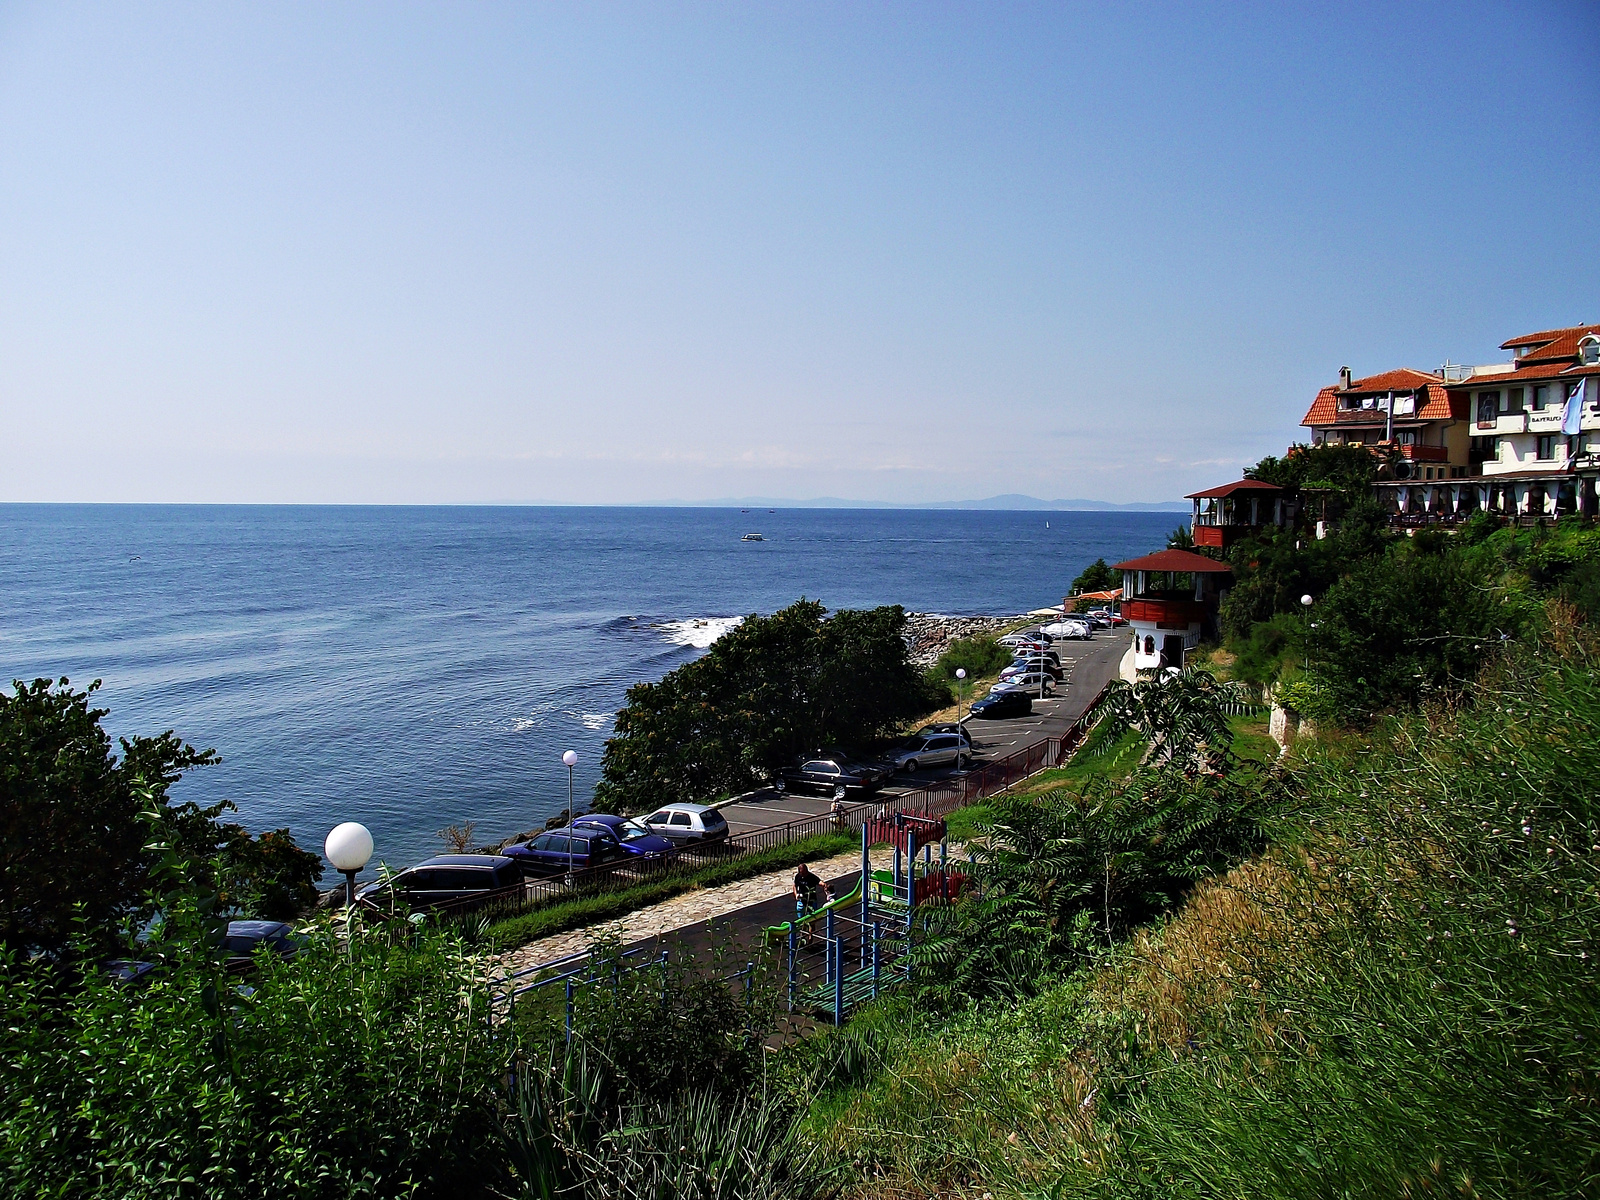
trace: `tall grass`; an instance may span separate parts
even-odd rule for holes
[[[975,1006],[950,1018],[885,1006],[883,1067],[863,1086],[829,1090],[810,1107],[808,1135],[856,1172],[859,1196],[964,1187],[1001,1196],[1579,1196],[1600,1194],[1600,902],[1599,898],[1600,692],[1594,646],[1559,625],[1546,646],[1513,654],[1481,677],[1470,706],[1399,719],[1310,751],[1293,772],[1303,802],[1270,851],[1195,893],[1179,915],[1106,953],[1102,961],[1027,1001]]]

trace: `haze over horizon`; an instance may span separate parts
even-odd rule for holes
[[[1221,481],[1294,440],[1310,398],[1339,371],[1501,360],[1508,336],[1600,319],[1591,255],[1600,165],[1589,149],[1600,108],[1600,7],[1554,2],[1207,11],[1180,6],[685,5],[0,5],[0,406],[9,446],[0,501],[639,504],[675,497],[805,496],[913,506],[1012,495],[1159,503]]]

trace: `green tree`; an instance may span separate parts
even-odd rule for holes
[[[1282,458],[1267,456],[1246,472],[1247,477],[1280,486],[1293,496],[1305,489],[1315,489],[1328,492],[1347,505],[1370,498],[1372,485],[1383,463],[1373,451],[1364,446],[1326,443],[1315,446],[1297,445],[1290,448]]]
[[[1179,549],[1192,550],[1194,546],[1193,534],[1189,525],[1181,524],[1169,533],[1167,540],[1167,549]]]
[[[320,858],[296,847],[286,829],[254,838],[240,826],[217,821],[232,805],[171,804],[167,791],[188,770],[218,761],[214,752],[196,750],[169,731],[158,736],[122,738],[120,760],[100,722],[108,710],[89,707],[99,681],[78,692],[65,679],[15,683],[13,694],[0,693],[0,943],[24,953],[58,953],[68,946],[80,920],[95,943],[104,946],[116,940],[122,927],[149,912],[150,874],[157,862],[156,840],[170,845],[235,910],[259,900],[275,915],[289,913],[314,897],[311,882],[320,875]],[[162,823],[155,839],[141,817],[146,792],[153,797]]]
[[[716,641],[706,655],[669,673],[658,682],[632,686],[602,760],[602,779],[595,795],[602,804],[634,811],[672,801],[695,801],[751,787],[798,754],[831,743],[853,743],[895,732],[908,720],[939,705],[941,699],[909,661],[904,637],[905,613],[899,606],[827,614],[821,603],[803,599],[768,617],[753,615]]]
[[[1490,576],[1469,564],[1460,552],[1425,553],[1403,545],[1388,554],[1366,560],[1332,586],[1309,615],[1306,670],[1316,680],[1327,708],[1356,720],[1387,709],[1408,706],[1428,694],[1460,692],[1472,678],[1487,651],[1517,632],[1515,614],[1495,596]]]
[[[1147,763],[1154,766],[1175,765],[1185,770],[1227,765],[1231,758],[1232,731],[1229,722],[1229,708],[1248,703],[1248,696],[1238,684],[1221,682],[1207,670],[1192,667],[1177,673],[1159,672],[1155,677],[1132,682],[1112,680],[1090,717],[1097,724],[1096,743],[1107,750],[1126,732],[1135,732],[1149,744]]]
[[[489,1021],[488,970],[449,934],[400,923],[338,934],[325,918],[310,934],[300,955],[283,962],[264,952],[245,992],[228,976],[192,917],[194,899],[177,891],[162,895],[174,934],[157,967],[136,989],[112,980],[91,960],[68,990],[47,963],[0,946],[0,1194],[140,1200],[252,1200],[256,1197],[486,1197],[505,1174],[495,1150],[498,1094],[514,1048]]]
[[[1108,564],[1104,558],[1100,556],[1072,581],[1071,590],[1074,593],[1110,590],[1122,586],[1122,575]]]

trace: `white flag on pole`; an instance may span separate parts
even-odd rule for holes
[[[1562,427],[1563,433],[1570,436],[1579,434],[1581,427],[1582,408],[1585,392],[1586,380],[1580,379],[1573,383],[1566,400],[1563,416]]]

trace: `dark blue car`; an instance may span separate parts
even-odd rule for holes
[[[649,860],[660,860],[672,857],[676,850],[676,845],[670,839],[654,833],[622,817],[609,814],[587,814],[577,818],[573,823],[574,829],[594,828],[603,829],[616,838],[621,849],[630,855]]]
[[[592,826],[572,826],[542,833],[526,842],[504,847],[501,853],[515,860],[528,876],[554,876],[629,859],[633,856],[622,847],[616,836],[604,827]]]

